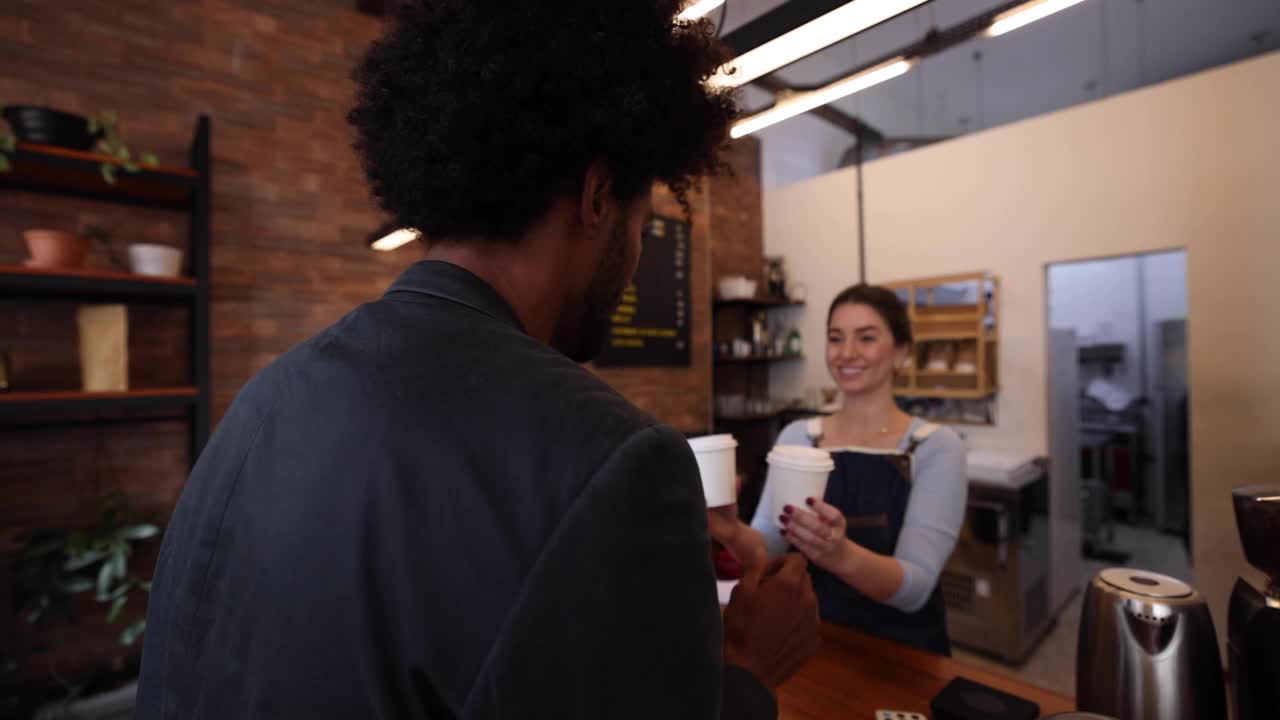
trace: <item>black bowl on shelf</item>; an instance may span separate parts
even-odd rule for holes
[[[90,150],[97,140],[98,134],[89,132],[87,118],[77,115],[43,107],[11,105],[0,110],[17,140],[30,143],[50,145],[75,150]]]

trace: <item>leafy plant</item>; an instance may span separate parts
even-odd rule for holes
[[[140,165],[155,166],[159,163],[154,153],[141,152],[135,160],[131,151],[125,144],[119,130],[118,116],[114,111],[105,110],[96,115],[90,115],[87,121],[87,129],[90,134],[101,134],[95,145],[95,150],[112,157],[118,162],[105,162],[100,165],[100,172],[104,180],[109,184],[115,184],[117,168],[121,168],[130,173],[140,172]]]
[[[135,545],[159,534],[160,528],[155,524],[135,522],[127,497],[119,492],[103,497],[101,521],[96,526],[81,530],[45,529],[28,532],[19,538],[23,546],[9,556],[14,579],[13,607],[29,624],[39,625],[56,616],[75,622],[71,599],[80,594],[92,591],[97,602],[106,607],[105,616],[106,623],[113,624],[119,619],[133,591],[150,591],[150,582],[130,573],[129,562]],[[132,645],[145,632],[145,620],[139,620],[122,630],[118,641],[124,646]]]
[[[7,153],[12,153],[16,147],[16,143],[15,136],[7,132],[0,132],[0,172],[7,172],[11,170],[11,164]]]
[[[86,224],[80,233],[87,239],[96,244],[107,257],[112,265],[119,267],[124,263],[115,248],[111,245],[110,240],[115,235],[113,231],[102,226],[94,224]]]

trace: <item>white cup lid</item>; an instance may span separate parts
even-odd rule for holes
[[[738,444],[732,434],[719,434],[692,438],[688,440],[692,450],[696,453],[713,452],[737,448]]]
[[[829,472],[834,469],[835,465],[830,453],[825,450],[803,446],[783,445],[776,445],[767,456],[767,462],[772,465],[777,465],[797,470]]]

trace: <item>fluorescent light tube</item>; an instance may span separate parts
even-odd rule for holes
[[[398,229],[373,242],[371,246],[374,250],[387,252],[394,250],[419,238],[419,234],[416,230],[408,229]]]
[[[696,0],[691,3],[678,15],[678,19],[689,21],[697,19],[704,16],[724,4],[725,0]]]
[[[997,16],[987,31],[988,36],[998,36],[1024,26],[1084,1],[1082,0],[1036,0]]]
[[[722,66],[707,82],[713,87],[736,87],[744,84],[922,4],[928,0],[854,0],[842,6],[741,55]]]
[[[796,94],[780,99],[774,107],[735,123],[731,130],[731,137],[739,138],[769,126],[902,75],[911,70],[912,62],[900,57],[812,91]]]

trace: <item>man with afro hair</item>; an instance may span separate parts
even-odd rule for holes
[[[817,608],[804,562],[796,555],[764,567],[762,541],[738,521],[733,508],[706,510],[695,462],[685,438],[635,407],[581,366],[602,348],[609,318],[637,266],[653,183],[662,182],[682,201],[699,176],[715,172],[737,106],[704,82],[727,58],[708,22],[679,20],[680,0],[416,0],[399,11],[355,71],[356,101],[348,116],[371,192],[399,226],[418,230],[427,246],[427,259],[406,269],[386,293],[272,363],[241,390],[191,474],[166,533],[151,594],[138,700],[138,718],[234,720],[257,718],[768,718],[777,715],[773,692],[818,646]],[[721,540],[741,558],[748,571],[720,618],[708,536]]]

